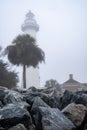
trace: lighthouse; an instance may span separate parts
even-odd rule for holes
[[[34,14],[30,11],[26,14],[26,17],[24,23],[23,25],[22,23],[21,30],[26,34],[28,34],[32,37],[36,39],[36,34],[39,30],[39,26],[36,21],[35,18]],[[30,67],[28,68],[27,66],[26,71],[26,88],[32,87],[33,86],[37,88],[41,87],[40,86],[40,81],[39,70],[39,66],[35,67],[37,68]]]

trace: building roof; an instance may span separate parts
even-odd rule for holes
[[[67,84],[65,85],[72,85],[70,84],[74,85],[78,85],[81,84],[81,83],[73,79],[73,74],[69,74],[69,78],[65,83],[64,81],[63,85]]]
[[[79,84],[79,82],[73,79],[70,79],[65,82],[62,84]]]

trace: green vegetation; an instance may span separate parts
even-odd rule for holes
[[[2,59],[1,56],[0,56],[0,86],[3,86],[9,88],[9,89],[17,87],[17,83],[18,83],[18,76],[17,76],[17,73],[14,72],[14,71],[11,71],[10,69],[8,69],[9,65],[8,63],[4,63]],[[0,51],[1,51],[1,47],[0,47]],[[0,55],[1,55],[1,54]]]
[[[61,88],[60,85],[56,80],[52,79],[48,80],[45,82],[45,87],[48,88],[57,88],[60,92]]]
[[[35,39],[30,36],[31,35],[25,34],[27,35],[19,35],[13,40],[12,45],[8,46],[5,50],[5,54],[7,54],[9,60],[12,64],[17,65],[22,65],[23,67],[23,88],[26,88],[26,67],[31,67],[29,66],[37,67],[38,63],[39,63],[45,60],[45,56],[44,52],[40,49],[36,43]]]

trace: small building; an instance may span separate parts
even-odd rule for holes
[[[63,90],[63,91],[68,90],[74,92],[78,91],[87,90],[87,83],[81,83],[75,80],[74,81],[73,74],[69,74],[69,79],[61,85],[61,86]]]

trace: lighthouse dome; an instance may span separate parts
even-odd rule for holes
[[[24,22],[24,23],[21,28],[23,32],[27,29],[32,29],[36,31],[36,33],[39,29],[39,26],[34,18],[34,14],[30,11],[26,14],[26,18]]]

